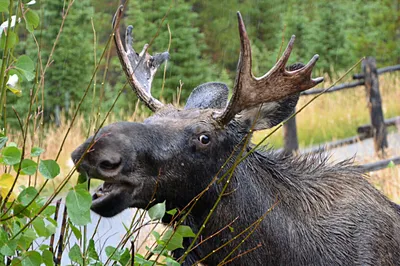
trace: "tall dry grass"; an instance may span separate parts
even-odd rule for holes
[[[325,94],[320,97],[310,105],[302,112],[296,116],[298,138],[300,147],[302,148],[357,135],[357,127],[361,125],[370,123],[367,97],[364,87],[359,87]],[[396,72],[391,74],[384,74],[379,77],[379,81],[384,117],[388,118],[400,116],[400,72]],[[392,200],[400,203],[400,166],[396,166],[379,171],[370,173],[367,177],[373,184]],[[266,140],[273,147],[278,148],[283,146],[283,132],[280,128],[276,133]],[[361,154],[357,154],[356,163],[361,164],[380,160],[381,158],[375,155],[365,157]],[[400,156],[400,147],[390,146],[386,153],[386,157],[396,156]],[[256,133],[253,141],[258,142],[271,131],[268,130]],[[300,98],[298,106],[302,106],[310,100],[312,96],[305,96]],[[332,83],[328,81],[323,84],[324,89]],[[392,127],[391,131],[400,130]]]
[[[367,178],[373,185],[390,199],[399,204],[400,204],[400,167],[399,165],[391,167],[378,171],[369,173]],[[399,148],[396,154],[398,155],[400,154],[400,150]],[[375,161],[377,159],[371,159]]]
[[[298,138],[300,147],[306,147],[357,135],[357,126],[370,123],[367,99],[364,86],[358,87],[331,93],[324,94],[306,108],[300,113],[296,117]],[[395,72],[397,73],[381,75],[379,80],[384,116],[388,118],[396,116],[400,116],[400,72]],[[277,148],[283,146],[283,133],[281,128],[267,140],[269,144]],[[254,142],[257,142],[270,132],[268,130],[255,133]],[[297,106],[301,107],[310,100],[313,96],[302,96]],[[324,88],[328,87],[332,84],[331,80],[323,83]]]

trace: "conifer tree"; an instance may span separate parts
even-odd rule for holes
[[[134,47],[139,53],[145,43],[151,43],[149,50],[150,54],[157,52],[167,51],[170,39],[167,24],[170,26],[171,34],[170,59],[167,64],[166,77],[164,88],[162,95],[166,100],[171,100],[176,92],[176,88],[180,86],[180,80],[184,83],[181,96],[185,99],[190,93],[193,88],[203,83],[211,81],[221,80],[215,68],[208,59],[204,58],[202,53],[205,49],[204,37],[196,26],[197,14],[191,11],[191,5],[182,0],[175,1],[171,4],[161,0],[141,1],[131,0],[128,5],[126,25],[133,24]],[[163,74],[164,67],[162,66],[154,80],[152,86],[153,93],[156,97],[161,95]],[[166,16],[165,21],[162,23],[163,16]]]
[[[82,0],[74,2],[68,14],[61,34],[52,57],[52,62],[45,75],[45,88],[44,92],[45,104],[44,108],[46,120],[53,116],[58,123],[59,111],[65,111],[68,113],[69,106],[71,102],[77,103],[81,98],[89,82],[93,68],[93,34],[90,20],[93,15],[93,8],[91,7],[90,0]],[[42,12],[43,16],[41,30],[36,32],[36,37],[39,41],[42,60],[42,64],[46,64],[60,27],[68,2],[66,1],[43,1]],[[37,48],[33,43],[29,43],[27,52],[33,59],[37,54]],[[90,105],[83,105],[83,111],[88,110]]]

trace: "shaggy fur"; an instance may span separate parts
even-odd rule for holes
[[[323,155],[288,156],[269,150],[257,150],[236,167],[228,187],[214,213],[202,232],[201,240],[214,235],[189,254],[183,265],[191,265],[200,259],[208,256],[204,263],[208,265],[216,265],[223,260],[237,247],[227,260],[234,259],[228,265],[400,265],[400,208],[386,198],[365,180],[361,172],[348,161],[330,164]],[[265,104],[258,121],[253,121],[253,109],[243,112],[224,128],[216,123],[213,115],[220,110],[206,108],[198,94],[207,93],[207,87],[201,87],[190,100],[190,108],[181,111],[168,107],[141,123],[118,122],[103,128],[98,135],[95,143],[80,164],[79,171],[87,172],[90,177],[104,180],[102,197],[94,196],[92,210],[103,216],[110,217],[129,207],[147,208],[156,203],[166,201],[168,209],[176,208],[182,209],[207,186],[216,174],[220,178],[240,154],[241,147],[248,152],[251,147],[244,147],[243,143],[251,127],[259,129],[279,123],[293,111],[298,95],[277,102]],[[185,223],[197,232],[216,201],[227,179],[214,183],[197,202]],[[91,143],[90,138],[71,155],[76,163]],[[207,101],[214,107],[224,108],[219,99]],[[254,227],[254,222],[264,216],[258,227]],[[216,233],[236,219],[231,227]],[[178,257],[183,254],[183,250],[177,250],[174,254]],[[200,140],[206,135],[210,143],[204,143]],[[191,240],[185,239],[185,247],[189,246]],[[154,190],[156,198],[152,202]],[[246,236],[255,229],[251,236]]]

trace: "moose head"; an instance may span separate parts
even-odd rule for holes
[[[261,78],[255,78],[251,71],[251,47],[240,12],[238,16],[241,50],[236,79],[231,99],[227,105],[229,90],[225,84],[215,82],[202,84],[193,90],[185,106],[182,110],[163,104],[151,96],[151,84],[157,69],[169,56],[167,52],[153,56],[146,53],[149,46],[145,45],[140,55],[132,47],[132,26],[127,27],[124,48],[118,28],[122,12],[120,7],[114,19],[115,41],[119,57],[130,84],[139,97],[155,114],[141,123],[118,122],[105,127],[98,133],[96,141],[90,138],[73,153],[72,158],[77,162],[93,141],[93,145],[80,165],[79,170],[87,172],[88,176],[106,181],[94,198],[92,209],[103,216],[112,216],[129,207],[145,208],[152,199],[153,193],[157,186],[154,203],[165,201],[175,207],[183,207],[204,189],[239,144],[244,141],[250,130],[261,130],[277,125],[292,113],[299,97],[299,92],[310,88],[321,82],[323,78],[311,79],[311,71],[319,56],[314,56],[306,66],[298,64],[285,68],[294,44],[294,35],[282,56],[273,68]]]
[[[241,49],[232,96],[228,102],[228,89],[226,85],[215,82],[202,84],[193,90],[183,110],[164,104],[151,96],[151,84],[157,68],[169,57],[168,53],[149,55],[147,44],[139,54],[133,49],[132,26],[127,27],[124,47],[118,30],[123,8],[119,8],[114,18],[115,42],[119,58],[129,82],[138,96],[155,114],[142,123],[119,122],[106,126],[74,151],[72,157],[80,172],[86,172],[89,177],[105,181],[93,196],[92,210],[104,217],[111,217],[130,207],[146,209],[156,203],[166,201],[167,207],[182,209],[189,204],[194,204],[187,221],[194,230],[198,231],[229,180],[229,187],[222,197],[210,220],[202,230],[204,238],[211,237],[187,257],[186,264],[191,265],[201,258],[207,256],[206,264],[216,265],[228,256],[238,256],[234,264],[241,265],[335,265],[363,264],[375,255],[386,262],[399,261],[400,219],[395,206],[364,180],[360,171],[346,163],[330,166],[320,157],[295,157],[264,150],[250,151],[249,137],[253,131],[269,128],[281,123],[293,112],[301,91],[309,89],[322,82],[322,78],[311,79],[312,70],[318,58],[317,54],[305,65],[299,63],[286,67],[294,42],[294,35],[290,40],[280,59],[264,76],[257,78],[253,76],[250,42],[240,13],[237,14]],[[244,236],[222,230],[230,222],[235,220],[236,232],[246,231],[276,203],[278,197],[279,203],[258,227],[256,236],[242,244]],[[258,244],[262,245],[250,257],[237,255],[254,248]],[[374,213],[373,221],[364,222],[365,213]],[[231,179],[223,178],[228,168],[232,171]],[[367,242],[360,241],[364,231],[368,231]],[[230,253],[238,244],[241,248],[235,253]],[[214,253],[215,249],[221,245],[225,247]],[[193,203],[193,198],[203,195]]]

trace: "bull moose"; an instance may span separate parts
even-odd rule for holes
[[[225,84],[214,82],[202,84],[193,90],[183,110],[164,104],[151,96],[151,84],[157,68],[169,57],[168,53],[149,55],[147,44],[139,55],[132,47],[132,26],[127,27],[124,46],[118,29],[123,10],[121,6],[114,17],[115,41],[119,57],[130,84],[139,97],[155,114],[142,123],[128,122],[117,122],[102,128],[95,137],[90,138],[73,152],[72,157],[80,172],[85,172],[89,177],[105,181],[93,196],[92,210],[102,216],[111,217],[130,207],[146,209],[157,203],[166,201],[167,208],[184,209],[188,204],[192,208],[185,221],[195,232],[201,231],[202,239],[210,238],[186,255],[183,265],[191,265],[207,256],[203,263],[213,266],[228,259],[230,265],[400,265],[400,207],[388,199],[366,181],[360,168],[347,161],[331,164],[324,155],[288,155],[268,149],[254,149],[248,139],[252,132],[272,127],[280,123],[293,112],[301,91],[309,89],[322,82],[322,78],[311,78],[312,70],[318,58],[317,54],[305,65],[299,63],[286,67],[293,46],[294,35],[280,58],[270,71],[260,78],[255,78],[251,71],[252,62],[250,42],[241,16],[238,11],[238,24],[241,49],[232,97],[228,103],[228,89]],[[206,224],[201,226],[218,199],[219,201]],[[254,229],[253,234],[247,238],[248,227]],[[175,255],[179,257],[184,251],[178,250]],[[226,225],[233,221],[231,231]]]

